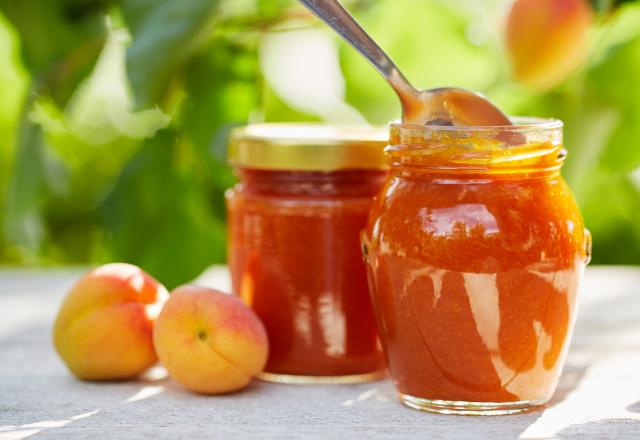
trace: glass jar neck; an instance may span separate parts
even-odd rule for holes
[[[562,145],[562,124],[558,121],[549,121],[545,124],[519,125],[499,127],[450,127],[416,126],[395,124],[391,126],[390,145],[386,150],[389,164],[393,172],[400,171],[463,178],[474,178],[483,177],[500,178],[527,177],[557,175],[566,156],[566,152]]]
[[[383,170],[360,170],[356,169],[328,171],[261,170],[242,168],[237,168],[236,173],[239,178],[242,191],[248,194],[268,196],[296,196],[319,197],[373,197],[377,192],[385,179],[387,172]]]

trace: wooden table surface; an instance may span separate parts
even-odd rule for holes
[[[190,394],[168,379],[160,366],[138,381],[102,384],[81,382],[72,378],[54,352],[51,341],[52,321],[65,292],[82,271],[76,269],[54,270],[0,270],[0,440],[32,438],[111,438],[118,439],[141,438],[228,438],[233,439],[256,438],[290,439],[301,438],[342,439],[354,438],[505,439],[640,439],[640,268],[593,267],[588,269],[582,289],[576,329],[564,373],[553,401],[544,408],[521,415],[494,417],[468,417],[433,415],[408,409],[396,401],[393,389],[388,381],[354,385],[296,386],[268,384],[256,381],[245,391],[227,396],[207,397]],[[224,288],[229,285],[226,269],[218,267],[207,272],[198,281],[203,284]]]

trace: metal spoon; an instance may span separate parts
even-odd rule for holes
[[[403,122],[409,124],[464,125],[480,126],[511,125],[510,120],[496,107],[480,94],[460,88],[439,88],[427,90],[418,90],[413,87],[388,56],[362,28],[337,0],[300,0],[305,6],[337,32],[366,58],[367,58],[392,87],[400,99],[403,113],[402,118]]]

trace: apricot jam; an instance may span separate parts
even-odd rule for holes
[[[350,130],[323,126],[263,124],[234,132],[230,147],[230,160],[236,169],[239,183],[227,193],[229,256],[233,289],[261,318],[269,335],[270,355],[262,379],[271,381],[297,383],[312,382],[356,382],[380,378],[385,366],[369,295],[366,272],[360,249],[359,234],[366,224],[373,197],[379,190],[386,176],[383,148],[387,145],[388,133],[368,129]]]
[[[562,146],[562,123],[551,120],[528,119],[516,121],[519,125],[500,127],[445,127],[392,125],[388,155],[390,173],[371,212],[362,243],[368,266],[373,304],[390,374],[402,401],[413,408],[436,412],[460,414],[500,414],[520,412],[549,400],[555,389],[565,358],[574,321],[577,289],[590,251],[590,240],[574,198],[559,172],[565,155]]]

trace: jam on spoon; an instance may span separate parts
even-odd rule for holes
[[[418,90],[412,86],[389,57],[342,6],[337,0],[299,0],[303,4],[338,33],[366,58],[367,58],[392,87],[400,99],[402,106],[402,122],[408,124],[489,126],[512,125],[509,119],[495,106],[480,94],[460,88],[439,88],[427,90]]]

